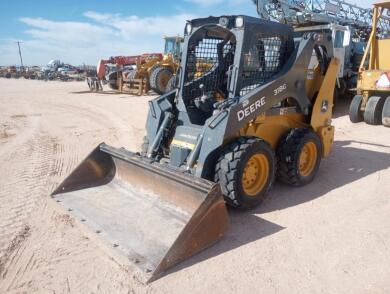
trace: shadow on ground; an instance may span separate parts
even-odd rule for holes
[[[352,141],[335,141],[332,155],[321,163],[320,169],[314,181],[310,184],[304,187],[295,188],[281,184],[276,182],[269,196],[261,206],[251,211],[243,212],[229,209],[229,215],[231,223],[230,229],[226,235],[220,242],[178,265],[168,272],[168,274],[221,254],[278,232],[286,228],[261,218],[258,214],[285,209],[316,199],[335,189],[343,186],[370,175],[378,171],[386,169],[390,167],[390,157],[389,153],[375,151],[363,149],[368,143]],[[362,148],[354,148],[350,143],[363,143]],[[372,146],[388,148],[390,153],[390,146],[372,144]]]
[[[364,149],[364,146],[370,146],[375,147],[388,148],[390,153],[390,146],[348,140],[346,141],[336,141],[334,144],[332,154],[328,159],[323,160],[317,175],[313,182],[307,186],[295,188],[276,183],[275,188],[263,206],[259,207],[255,213],[262,213],[284,209],[312,200],[325,194],[335,189],[343,186],[365,177],[378,171],[386,169],[390,167],[390,157],[389,153],[382,152]],[[351,143],[362,144],[361,148],[352,147]]]
[[[88,90],[84,90],[86,91],[73,91],[68,93],[71,94],[86,94],[105,95],[121,95],[123,96],[117,98],[126,98],[141,97],[146,97],[149,99],[153,99],[153,98],[158,96],[157,94],[153,92],[149,92],[148,94],[139,96],[139,95],[132,94],[123,92],[123,93],[113,90],[112,91],[108,91],[106,90],[102,92],[92,92]]]
[[[83,91],[73,91],[68,93],[71,94],[85,94],[89,93],[90,94],[94,94],[111,95],[118,95],[123,94],[125,93],[121,93],[117,91],[108,91],[98,92],[94,92],[87,90]]]

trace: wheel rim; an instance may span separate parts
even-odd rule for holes
[[[317,148],[315,143],[313,142],[307,142],[302,148],[300,155],[299,162],[299,171],[302,176],[309,176],[314,169],[316,164],[317,158]]]
[[[261,192],[266,184],[268,179],[269,173],[269,163],[267,157],[263,154],[256,154],[250,157],[244,168],[242,179],[242,183],[243,189],[246,194],[250,196],[254,196]]]

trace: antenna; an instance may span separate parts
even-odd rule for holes
[[[16,42],[18,45],[19,54],[20,58],[21,68],[23,69],[24,68],[22,56],[21,51],[20,43],[23,43],[19,41]]]

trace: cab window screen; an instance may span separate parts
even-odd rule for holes
[[[222,39],[206,37],[199,41],[196,46],[188,50],[185,80],[185,85],[183,93],[188,97],[192,98],[200,96],[204,91],[220,90],[226,93],[227,73],[229,66],[233,63],[235,48],[235,44],[231,41],[226,41]],[[202,89],[198,86],[202,83]]]
[[[273,37],[257,37],[247,52],[243,52],[243,59],[244,63],[241,78],[242,84],[240,92],[240,96],[244,95],[255,88],[269,81],[274,75],[278,73],[288,57],[293,47],[292,42],[279,36]]]

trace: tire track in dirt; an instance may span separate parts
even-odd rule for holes
[[[47,190],[46,183],[51,167],[51,150],[54,142],[49,138],[43,136],[39,136],[35,138],[27,141],[11,154],[8,156],[12,159],[7,162],[10,166],[6,176],[2,181],[0,195],[0,200],[5,212],[0,217],[0,237],[0,257],[3,261],[13,248],[8,246],[17,235],[23,231],[26,226],[28,227],[28,220],[37,204],[41,196],[45,194]],[[15,163],[17,159],[21,160],[22,164]]]
[[[11,293],[48,291],[52,292],[61,289],[71,289],[76,292],[95,292],[111,284],[106,282],[104,287],[101,283],[102,279],[113,279],[113,275],[118,275],[118,268],[114,271],[100,270],[110,264],[113,268],[118,266],[106,256],[74,227],[73,220],[60,209],[52,207],[53,203],[46,196],[70,173],[86,154],[91,151],[90,146],[95,142],[95,146],[102,141],[98,138],[105,137],[109,140],[123,137],[119,133],[126,128],[124,123],[108,112],[96,107],[89,110],[85,104],[81,107],[61,103],[55,104],[49,102],[44,104],[56,115],[51,114],[58,122],[62,121],[61,114],[78,117],[88,121],[87,125],[73,128],[69,127],[69,133],[55,136],[46,134],[44,126],[40,132],[38,144],[24,144],[23,147],[28,146],[34,149],[29,153],[38,154],[32,164],[32,168],[25,171],[23,177],[25,182],[23,186],[18,180],[11,184],[7,189],[12,194],[12,185],[22,186],[32,194],[36,195],[31,200],[28,210],[36,210],[31,219],[28,232],[31,236],[17,247],[7,253],[8,257],[2,274],[0,278],[0,292],[5,291]],[[78,266],[88,268],[88,272],[83,277],[77,276],[81,273],[72,274],[70,265],[76,261]],[[129,287],[124,288],[120,285],[115,285],[115,289],[122,289],[125,293]],[[23,204],[24,196],[16,201]],[[68,240],[62,243],[65,233]],[[23,210],[27,208],[22,204],[19,208]],[[101,264],[97,266],[96,260],[101,260]],[[36,205],[36,197],[41,205]],[[56,250],[46,250],[47,246]],[[45,121],[45,124],[55,122]],[[15,223],[15,218],[10,221]],[[56,271],[58,276],[53,276]],[[23,222],[19,221],[21,227]],[[58,269],[62,269],[59,274]]]
[[[44,228],[47,230],[41,230],[26,241],[19,252],[15,252],[15,258],[12,259],[13,265],[9,270],[7,280],[0,286],[0,290],[9,293],[19,293],[23,292],[36,293],[48,292],[49,293],[105,293],[109,292],[118,293],[127,293],[131,286],[125,282],[118,283],[116,280],[120,275],[122,281],[126,281],[126,272],[122,273],[113,261],[101,254],[99,248],[92,244],[89,239],[81,235],[70,219],[66,215],[54,212],[49,219],[44,220],[40,219],[35,225],[43,224],[43,222],[50,222],[51,226]],[[17,257],[26,255],[32,246],[34,249],[34,253],[30,255],[28,261]],[[57,243],[64,233],[71,242]],[[42,213],[43,216],[47,216],[49,208],[47,206]],[[42,239],[46,241],[44,246],[37,246]],[[72,268],[83,268],[83,271],[73,271]],[[58,247],[53,251],[47,251],[46,246],[49,248]]]
[[[69,112],[72,112],[81,117],[86,118],[91,121],[99,127],[88,131],[94,132],[100,136],[104,141],[119,141],[121,145],[131,146],[130,149],[134,150],[138,148],[141,143],[133,139],[140,139],[134,134],[134,130],[126,122],[121,119],[114,113],[94,104],[89,104],[84,102],[77,105],[65,104],[59,105],[54,103],[51,107],[60,108]],[[94,137],[94,134],[87,134],[93,137]],[[84,135],[85,131],[81,134]]]
[[[0,216],[0,264],[9,250],[12,244],[12,240],[16,237],[25,224],[25,220],[29,215],[35,200],[34,197],[29,197],[29,191],[21,191],[22,187],[27,186],[30,178],[33,173],[33,165],[20,163],[17,159],[23,158],[27,160],[33,156],[35,146],[27,143],[31,140],[38,129],[39,122],[39,118],[35,117],[23,120],[23,126],[12,140],[2,144],[0,155],[1,162],[5,162],[6,171],[0,180],[0,200],[2,204],[3,212]]]

